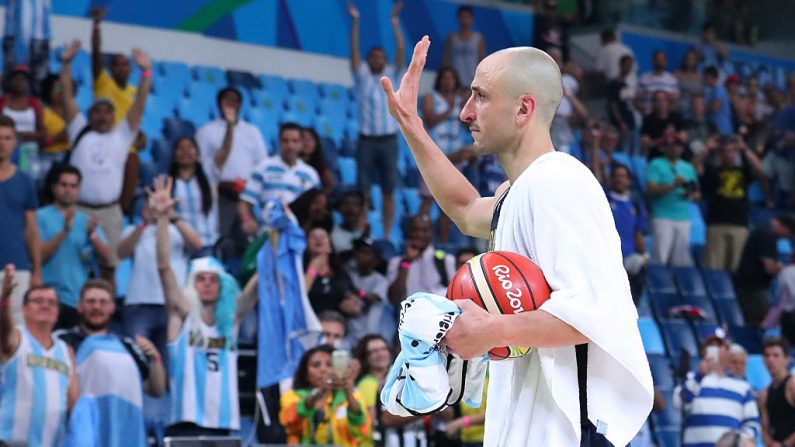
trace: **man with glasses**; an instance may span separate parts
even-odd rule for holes
[[[166,375],[159,352],[151,341],[139,336],[134,339],[120,337],[112,333],[109,327],[115,308],[115,300],[111,284],[101,279],[93,279],[86,282],[81,290],[77,309],[81,323],[59,336],[76,352],[77,364],[76,368],[81,401],[85,403],[84,396],[89,398],[98,411],[91,427],[86,427],[84,418],[73,418],[69,424],[77,429],[70,431],[70,438],[88,435],[97,441],[94,445],[113,447],[142,447],[147,445],[144,425],[143,404],[143,391],[156,398],[164,394],[166,387]]]
[[[71,408],[78,394],[73,355],[64,342],[53,336],[52,332],[58,317],[58,297],[54,288],[44,285],[32,286],[23,296],[22,309],[23,323],[15,326],[12,321],[11,294],[14,288],[14,265],[5,266],[5,273],[0,294],[0,375],[3,379],[0,383],[0,440],[23,441],[31,445],[48,447],[61,445],[66,429],[67,413]]]
[[[44,282],[51,285],[56,291],[60,299],[59,319],[56,328],[69,328],[79,323],[77,305],[80,289],[88,278],[88,271],[94,263],[95,256],[104,262],[109,262],[111,258],[110,249],[102,229],[97,226],[97,219],[77,209],[77,200],[82,176],[79,170],[73,166],[65,165],[58,172],[52,188],[54,203],[38,209],[35,214],[41,241],[42,277]]]

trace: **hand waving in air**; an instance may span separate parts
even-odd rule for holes
[[[381,85],[386,95],[390,114],[402,125],[413,119],[419,119],[417,111],[419,88],[419,82],[426,62],[428,50],[430,45],[429,37],[426,35],[416,44],[410,64],[400,83],[399,89],[395,92],[391,80],[387,77],[381,77]]]

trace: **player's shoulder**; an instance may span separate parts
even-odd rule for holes
[[[547,182],[564,182],[569,183],[576,180],[585,178],[592,177],[591,171],[576,158],[566,153],[558,151],[553,151],[544,154],[531,164],[522,176],[527,177],[527,181],[536,182],[540,181]]]

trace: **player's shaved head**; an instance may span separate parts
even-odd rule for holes
[[[535,98],[536,113],[540,122],[548,124],[552,121],[563,96],[562,80],[560,70],[556,62],[549,55],[542,51],[531,47],[516,47],[501,50],[487,57],[478,68],[479,72],[483,68],[490,81],[495,81],[491,85],[499,85],[501,93],[511,98],[518,98],[525,95],[529,95]]]

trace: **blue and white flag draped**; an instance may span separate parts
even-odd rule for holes
[[[291,214],[286,213],[281,203],[273,201],[269,203],[263,213],[270,233],[269,239],[261,248],[257,258],[259,298],[257,374],[257,387],[262,388],[275,384],[284,379],[292,377],[300,359],[305,350],[315,344],[321,331],[320,324],[308,300],[302,265],[302,258],[306,244],[305,234]]]

